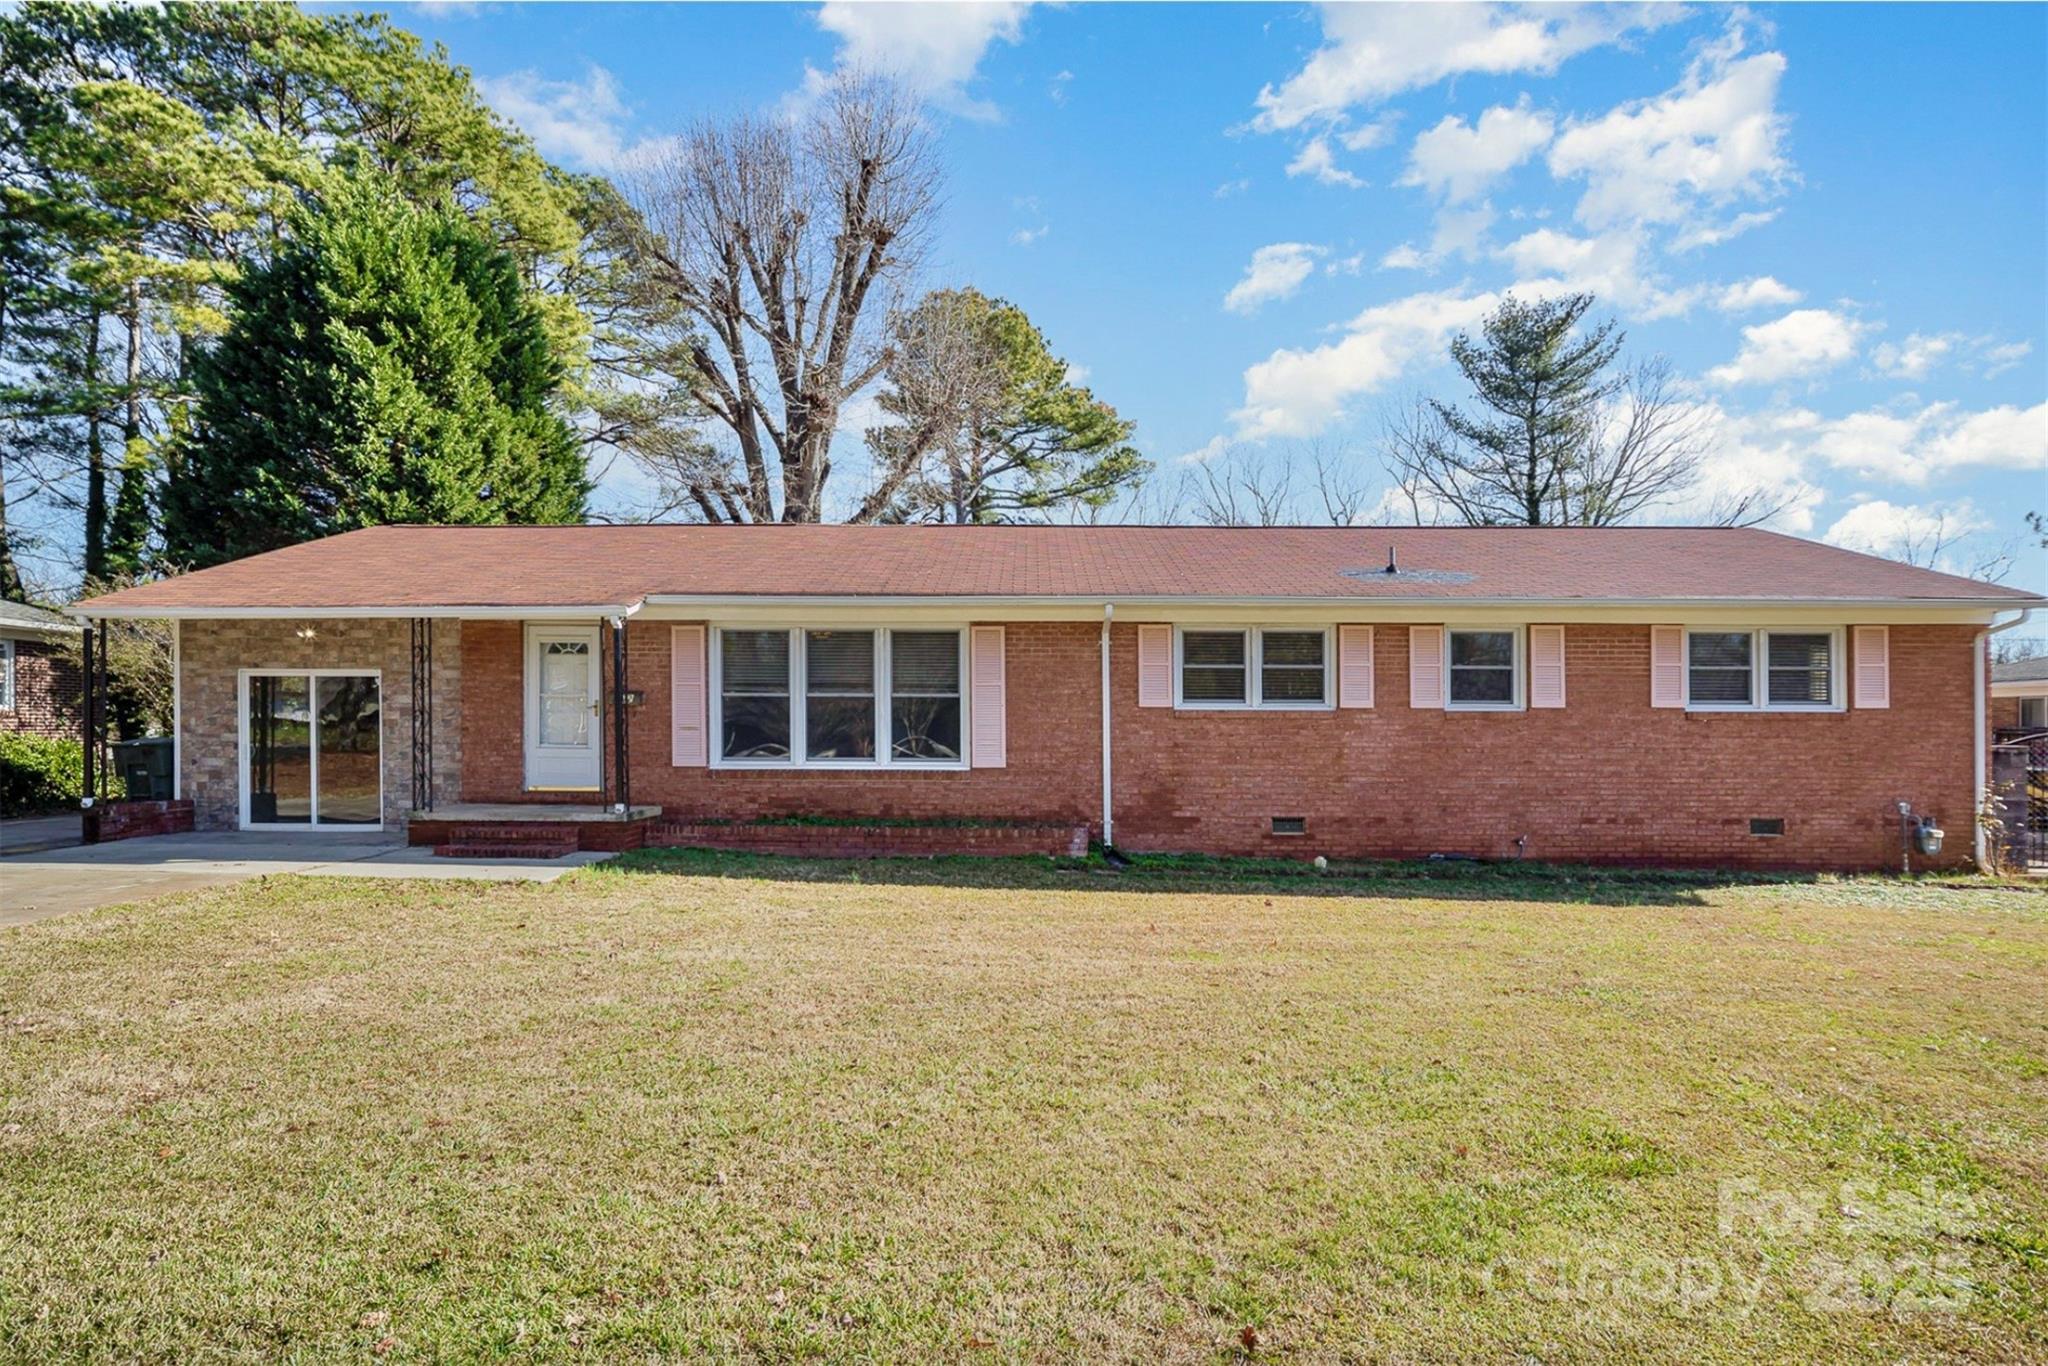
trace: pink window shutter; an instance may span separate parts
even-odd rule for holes
[[[1409,675],[1411,708],[1426,709],[1441,709],[1444,705],[1443,626],[1412,626],[1410,630]]]
[[[1371,708],[1374,704],[1374,635],[1372,626],[1339,626],[1338,631],[1338,678],[1339,706],[1343,708]]]
[[[1006,766],[1006,725],[1005,628],[998,626],[977,626],[970,629],[969,660],[971,723],[970,766],[976,768],[1001,768]]]
[[[1165,625],[1139,625],[1138,630],[1138,704],[1142,707],[1170,707],[1173,702],[1172,669],[1172,627]]]
[[[1854,706],[1858,709],[1885,709],[1889,707],[1888,626],[1858,626],[1853,631]]]
[[[1559,709],[1566,706],[1565,662],[1565,628],[1561,625],[1538,625],[1529,627],[1530,675],[1530,708]]]
[[[1684,629],[1679,626],[1651,626],[1651,704],[1653,708],[1683,708],[1685,698]]]
[[[679,625],[671,628],[671,698],[672,764],[678,767],[702,767],[708,763],[707,722],[706,629],[700,625]]]

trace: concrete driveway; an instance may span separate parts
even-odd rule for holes
[[[610,858],[611,854],[579,852],[556,859],[455,860],[437,857],[426,847],[406,847],[389,834],[240,832],[156,836],[0,857],[0,927],[25,924],[51,916],[273,874],[550,882],[572,869]]]
[[[0,821],[0,856],[33,852],[76,845],[82,842],[82,818],[79,812],[71,811],[60,814],[12,818]]]

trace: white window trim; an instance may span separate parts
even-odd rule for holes
[[[368,832],[384,830],[385,788],[385,692],[380,668],[253,668],[237,670],[238,815],[241,830],[300,832]],[[324,677],[371,677],[377,680],[379,705],[377,822],[371,823],[326,823],[317,821],[319,750],[309,731],[309,791],[314,818],[306,822],[253,823],[250,819],[251,802],[249,724],[249,682],[254,677],[305,677],[312,681]],[[309,706],[313,701],[318,689],[309,688]]]
[[[1446,626],[1443,631],[1442,658],[1443,709],[1449,711],[1494,712],[1518,712],[1526,709],[1526,628],[1518,624]],[[1508,702],[1455,701],[1453,697],[1452,641],[1455,635],[1508,633],[1513,643],[1513,699]]]
[[[781,623],[749,624],[735,621],[711,628],[708,655],[709,732],[707,748],[710,768],[759,771],[853,771],[955,772],[971,769],[971,732],[968,631],[966,622],[915,622],[894,624],[854,623],[791,627]],[[874,632],[876,755],[873,759],[812,759],[807,756],[806,635],[810,631]],[[959,664],[961,723],[961,758],[951,761],[897,758],[892,755],[892,690],[890,636],[895,629],[915,633],[950,631],[956,633]],[[783,632],[790,638],[790,757],[782,759],[729,759],[723,755],[722,635],[727,632]]]
[[[1685,629],[1683,647],[1685,710],[1703,713],[1769,713],[1818,714],[1839,713],[1846,710],[1845,669],[1846,627],[1746,627]],[[1826,704],[1771,703],[1768,699],[1768,638],[1774,634],[1801,635],[1827,635],[1830,639],[1829,677],[1830,701]],[[1745,634],[1751,636],[1751,701],[1747,703],[1694,702],[1691,696],[1691,663],[1690,640],[1695,633],[1712,635]]]
[[[10,638],[0,640],[0,711],[15,711],[17,706],[17,659],[15,641]]]
[[[1288,625],[1260,626],[1232,624],[1175,626],[1173,649],[1173,707],[1180,711],[1248,711],[1311,712],[1335,709],[1335,627],[1310,625],[1292,626]],[[1184,696],[1184,634],[1190,631],[1199,634],[1242,634],[1246,640],[1246,701],[1187,700]],[[1319,701],[1262,701],[1263,635],[1268,630],[1282,634],[1320,634],[1323,638],[1323,698]]]

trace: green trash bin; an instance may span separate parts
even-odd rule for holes
[[[112,747],[114,772],[123,782],[127,798],[133,800],[170,800],[173,794],[173,740],[169,737],[150,737],[141,739],[117,742]]]

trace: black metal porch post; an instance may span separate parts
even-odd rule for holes
[[[432,675],[433,671],[432,618],[415,618],[411,620],[412,708],[412,764],[413,806],[416,811],[432,811],[435,801],[433,763],[434,732]]]
[[[111,789],[111,753],[107,735],[109,678],[108,637],[108,622],[104,617],[98,620],[98,662],[100,674],[97,690],[97,721],[99,796],[102,802],[109,797]]]
[[[96,797],[95,773],[97,742],[95,721],[96,687],[96,658],[94,623],[88,619],[85,623],[83,634],[83,665],[81,723],[81,739],[83,754],[83,776],[82,795],[85,805],[92,805]]]
[[[613,670],[613,700],[614,757],[616,805],[621,815],[630,809],[630,794],[628,760],[628,730],[626,716],[626,673],[625,618],[612,618]]]

